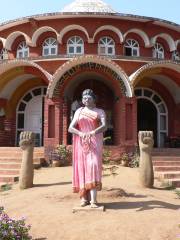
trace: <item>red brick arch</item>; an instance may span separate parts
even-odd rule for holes
[[[121,89],[123,93],[123,95],[130,97],[132,97],[132,91],[128,76],[126,74],[118,65],[109,59],[104,57],[92,56],[85,56],[87,57],[81,56],[83,57],[78,57],[71,60],[62,65],[56,72],[53,77],[52,81],[49,84],[48,91],[47,93],[49,98],[56,97],[58,92],[62,93],[64,88],[70,79],[70,77],[74,76],[74,74],[78,73],[83,70],[83,67],[86,71],[90,71],[92,70],[94,71],[98,69],[99,74],[100,73],[105,73],[106,78],[108,76],[109,81],[113,79],[114,83],[112,84],[116,86],[115,89]],[[94,67],[94,64],[98,64],[98,67],[96,68],[89,66],[92,64]],[[86,64],[91,64],[87,67],[86,69]],[[116,79],[117,81],[114,80]],[[123,91],[124,88],[124,93]]]

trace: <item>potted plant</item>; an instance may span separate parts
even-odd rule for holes
[[[123,153],[121,157],[121,165],[124,166],[128,166],[129,164],[129,157],[127,153]]]
[[[67,147],[66,145],[59,145],[55,148],[57,149],[55,150],[59,157],[58,162],[59,160],[59,166],[63,166],[68,164],[69,162],[71,152],[70,151]]]

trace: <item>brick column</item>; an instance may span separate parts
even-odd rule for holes
[[[4,112],[5,115],[0,116],[0,146],[15,146],[15,142],[16,126],[16,113],[14,113],[14,116],[12,116],[9,118],[8,119],[6,115],[7,99],[4,99],[0,98],[0,109],[2,114]]]
[[[133,145],[137,144],[137,102],[136,97],[131,97],[133,98],[125,98],[125,144],[128,146],[135,146]]]
[[[4,124],[5,116],[0,116],[0,146],[4,146],[4,135],[5,137]]]
[[[67,141],[68,129],[68,107],[67,100],[65,99],[63,99],[63,121],[62,119],[63,125],[62,123],[63,127],[63,134],[62,141],[64,145],[67,145]]]
[[[123,147],[129,146],[132,147],[137,143],[137,102],[135,97],[131,98],[129,98],[122,96],[120,99],[116,100],[115,104],[114,105],[114,113],[113,111],[114,119],[114,144]]]
[[[61,98],[55,98],[51,99],[45,98],[44,109],[44,138],[45,156],[46,160],[48,157],[49,152],[53,150],[57,145],[62,144],[63,130],[63,99]]]
[[[121,99],[117,99],[114,104],[113,114],[114,126],[114,144],[117,145],[123,145],[125,140],[125,117],[124,102],[123,98],[119,98]]]
[[[1,141],[1,146],[15,146],[15,142],[16,130],[16,123],[15,116],[14,118],[8,119],[5,118],[4,121],[4,129],[1,133],[1,136],[3,136],[3,139]]]
[[[120,110],[120,145],[123,146],[124,146],[125,142],[126,134],[126,122],[125,124],[126,119],[126,115],[125,102],[125,97],[123,97],[125,96],[121,97],[119,101],[120,101],[120,106],[119,104]]]
[[[175,111],[173,129],[173,135],[180,135],[180,103],[178,104],[176,104],[174,111]]]

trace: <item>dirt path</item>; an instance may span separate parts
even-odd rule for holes
[[[62,167],[60,168],[45,168],[35,171],[34,188],[22,191],[19,190],[16,184],[12,190],[0,193],[0,205],[3,205],[8,214],[12,217],[18,217],[25,216],[28,223],[32,225],[31,233],[35,239],[60,240],[122,240],[176,240],[180,239],[180,200],[173,191],[156,189],[143,189],[139,186],[138,179],[138,169],[119,167],[117,177],[110,176],[103,178],[103,191],[99,192],[98,198],[99,202],[104,204],[106,208],[106,212],[84,212],[72,213],[72,207],[79,205],[79,200],[78,195],[71,193],[71,167]]]

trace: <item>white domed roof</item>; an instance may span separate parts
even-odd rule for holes
[[[116,13],[111,7],[111,6],[105,3],[101,0],[75,0],[75,1],[68,5],[64,7],[64,9],[60,12],[74,12],[97,13]]]

